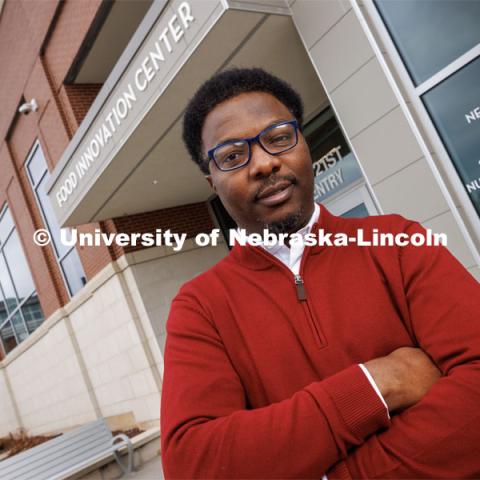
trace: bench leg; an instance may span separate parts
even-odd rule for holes
[[[134,455],[133,446],[130,440],[125,434],[120,434],[112,438],[112,445],[113,453],[118,464],[122,472],[122,476],[130,474],[134,472]],[[127,465],[125,465],[121,458],[119,451],[125,444],[128,450],[127,459]]]

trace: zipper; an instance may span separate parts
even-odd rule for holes
[[[304,301],[307,299],[306,292],[304,286],[303,278],[299,275],[294,275],[294,280],[296,288],[297,298],[300,301]]]
[[[311,328],[313,336],[319,348],[322,348],[326,346],[326,340],[320,328],[313,315],[310,307],[310,303],[308,300],[303,278],[304,266],[311,249],[311,247],[305,247],[300,263],[299,274],[294,277],[297,290],[297,298],[302,304],[306,316]],[[316,227],[316,223],[312,227],[312,232]]]
[[[310,305],[308,301],[303,279],[301,275],[294,275],[294,281],[296,289],[297,298],[301,303],[308,321],[312,330],[313,337],[315,338],[318,347],[320,348],[324,347],[326,343],[324,338],[319,329],[311,311]]]
[[[303,271],[303,267],[311,247],[306,246],[301,260],[300,269],[300,273],[297,275],[294,274],[294,284],[295,286],[297,299],[303,308],[306,319],[310,326],[313,336],[318,347],[322,348],[326,346],[326,341],[317,324],[312,313],[308,299],[302,275]],[[281,270],[288,271],[290,277],[292,272],[289,268],[274,256],[268,252],[260,248],[256,252],[267,257],[276,264],[280,266]]]

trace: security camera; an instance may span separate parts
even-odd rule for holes
[[[38,110],[38,106],[37,102],[35,98],[33,98],[30,102],[26,102],[21,105],[18,110],[18,112],[22,114],[27,115],[30,113]]]

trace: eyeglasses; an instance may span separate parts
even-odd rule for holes
[[[298,142],[298,124],[297,120],[292,120],[270,126],[262,131],[255,137],[233,140],[220,144],[208,151],[208,158],[214,161],[217,167],[222,171],[229,171],[241,168],[248,164],[251,158],[252,144],[257,141],[262,149],[269,154],[275,156],[283,153],[295,147]]]

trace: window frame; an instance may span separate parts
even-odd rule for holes
[[[432,149],[427,146],[430,157],[435,157],[437,161],[432,160],[440,180],[451,188],[446,190],[454,203],[464,211],[464,217],[459,212],[457,216],[453,211],[454,217],[477,264],[479,264],[480,253],[465,224],[467,220],[469,225],[477,240],[480,238],[480,219],[448,152],[422,100],[421,96],[441,82],[446,78],[459,70],[476,58],[471,58],[472,54],[477,52],[477,46],[468,51],[418,86],[414,85],[413,81],[388,29],[376,7],[374,0],[363,0],[363,9],[355,8],[357,15],[361,17],[374,39],[379,52],[383,55],[387,54],[390,61],[388,63],[383,59],[394,79],[405,103],[410,102],[410,112],[414,114],[413,122],[419,133],[430,142]],[[453,201],[455,196],[458,201]],[[430,163],[427,155],[426,160]]]
[[[62,261],[70,254],[72,250],[76,248],[75,245],[66,250],[62,256],[59,257],[56,246],[53,240],[53,236],[51,232],[51,228],[48,222],[42,205],[39,199],[39,195],[37,191],[38,187],[41,183],[47,173],[50,173],[44,152],[39,139],[37,138],[33,144],[29,152],[25,161],[24,166],[32,191],[34,195],[36,204],[41,215],[43,227],[47,229],[52,239],[51,245],[57,265],[59,269],[70,300],[79,291],[72,293],[71,287],[63,268]],[[38,148],[42,154],[45,161],[46,168],[34,185],[34,183],[29,166],[33,159]],[[83,266],[80,261],[84,275],[85,280],[86,278],[83,268]]]
[[[17,236],[24,256],[31,274],[31,272],[27,257],[20,238],[15,221],[12,215],[13,227],[0,245],[0,254],[3,258],[7,272],[13,287],[18,304],[15,307],[7,316],[4,320],[0,321],[0,330],[4,328],[8,322],[10,323],[17,346],[17,347],[21,344],[23,340],[19,341],[17,334],[12,322],[13,317],[19,312],[24,328],[27,333],[27,337],[31,335],[29,332],[22,310],[22,308],[32,296],[36,292],[38,297],[37,289],[32,274],[32,280],[34,284],[33,290],[20,301],[14,280],[4,253],[4,246],[10,239],[14,231],[17,231]],[[6,201],[0,210],[0,223],[4,216],[9,209],[7,202]],[[0,337],[0,347],[4,356],[8,355],[3,345],[3,341]],[[6,302],[7,300],[4,293],[3,287],[0,285],[1,298]],[[42,310],[43,321],[46,321]]]

